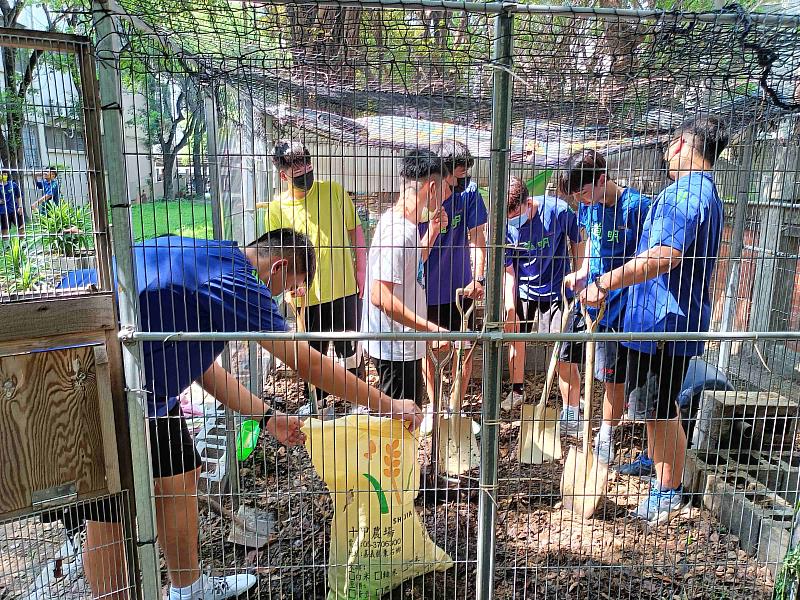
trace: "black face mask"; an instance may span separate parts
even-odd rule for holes
[[[456,184],[454,190],[459,193],[464,192],[469,185],[471,181],[470,175],[465,177],[456,179]]]
[[[308,171],[307,173],[292,178],[292,185],[296,188],[305,191],[309,190],[312,186],[314,182],[314,175],[313,171]]]

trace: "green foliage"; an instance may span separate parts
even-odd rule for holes
[[[800,581],[800,546],[795,545],[789,548],[776,578],[773,594],[773,600],[785,600],[788,598],[796,598]],[[794,521],[796,527],[798,516],[800,509],[800,501],[795,505],[794,516]]]
[[[25,244],[18,238],[12,238],[8,244],[4,244],[0,250],[0,283],[7,293],[19,293],[37,290],[44,278],[37,267],[30,259]]]
[[[47,210],[35,215],[31,232],[36,245],[45,249],[49,252],[65,256],[75,256],[93,247],[92,224],[91,210],[89,206],[75,206],[67,202],[61,202],[56,205],[50,205]]]
[[[136,241],[140,241],[167,234],[171,234],[204,239],[213,239],[213,232],[210,203],[195,203],[184,201],[157,201],[155,202],[136,205],[132,208],[132,218],[133,234]]]

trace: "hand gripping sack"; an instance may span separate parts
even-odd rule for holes
[[[330,421],[308,420],[303,428],[306,438],[306,447],[317,472],[329,488],[334,504],[334,516],[331,531],[327,600],[377,599],[404,581],[431,571],[444,571],[454,564],[449,555],[435,545],[425,531],[413,504],[419,489],[420,468],[417,458],[418,442],[398,420],[362,415],[352,415]]]

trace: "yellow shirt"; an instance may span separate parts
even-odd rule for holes
[[[317,259],[317,271],[306,296],[306,305],[314,305],[328,302],[357,293],[357,288],[350,237],[348,232],[361,225],[351,198],[339,183],[316,180],[304,198],[294,199],[287,190],[268,203],[266,219],[266,232],[281,228],[290,228],[306,235],[315,248]]]

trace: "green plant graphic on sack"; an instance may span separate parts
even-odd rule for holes
[[[328,600],[377,599],[404,581],[433,570],[442,571],[452,566],[452,559],[433,543],[425,531],[414,506],[414,501],[418,493],[420,468],[417,460],[418,442],[397,420],[361,415],[351,415],[331,421],[308,420],[304,426],[306,445],[315,468],[330,490],[334,504],[328,575]]]

